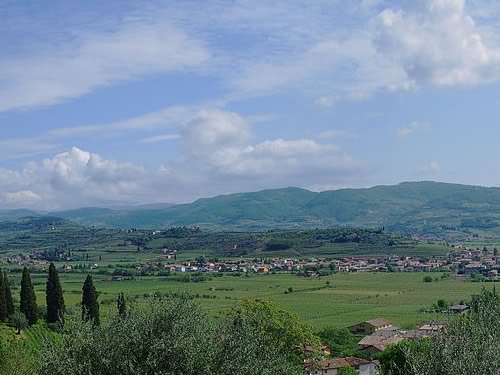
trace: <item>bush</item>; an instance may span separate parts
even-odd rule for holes
[[[432,277],[428,275],[429,276],[425,276],[423,279],[424,282],[429,283],[433,281],[433,278]]]

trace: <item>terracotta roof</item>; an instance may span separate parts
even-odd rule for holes
[[[395,331],[389,331],[383,330],[374,333],[371,335],[364,337],[358,344],[366,348],[372,346],[381,351],[385,350],[389,345],[396,344],[403,340],[403,337],[400,336],[399,332]]]
[[[388,320],[381,318],[376,319],[367,321],[365,322],[368,323],[375,327],[380,327],[384,326],[391,325],[391,322]]]

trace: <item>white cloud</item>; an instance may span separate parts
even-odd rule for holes
[[[101,123],[70,127],[56,128],[47,132],[44,136],[50,139],[75,138],[94,135],[96,134],[109,136],[119,135],[131,131],[150,131],[181,126],[192,120],[194,114],[198,111],[197,107],[183,106],[171,106],[155,112],[148,113],[138,116],[117,121],[110,123]]]
[[[139,143],[154,143],[179,139],[181,135],[177,134],[162,134],[154,136],[145,138],[140,140]]]
[[[18,170],[0,169],[0,206],[5,207],[26,207],[40,209],[56,209],[125,203],[172,202],[183,202],[204,196],[274,187],[293,186],[311,187],[322,186],[341,186],[366,169],[364,163],[353,158],[337,146],[310,139],[275,139],[252,143],[251,122],[237,113],[213,109],[207,109],[196,113],[180,134],[184,147],[177,157],[163,164],[157,169],[149,169],[133,163],[124,163],[103,158],[96,154],[75,147],[38,163],[31,161]],[[142,141],[152,142],[170,138],[172,134],[161,134]]]
[[[487,46],[472,18],[466,12],[464,0],[428,0],[426,1],[413,3],[404,9],[395,9],[387,8],[378,15],[377,22],[375,43],[380,52],[388,55],[398,63],[406,73],[409,81],[419,85],[449,86],[490,82],[499,78],[500,51],[498,46]]]
[[[53,142],[45,139],[34,137],[36,138],[26,138],[10,139],[0,140],[0,159],[9,159],[32,156],[49,152],[54,152],[59,146]]]
[[[266,179],[287,180],[291,183],[297,184],[302,177],[301,186],[307,185],[312,183],[311,179],[330,179],[322,174],[327,171],[334,173],[342,170],[346,171],[350,169],[357,170],[361,167],[361,163],[354,161],[347,155],[339,150],[336,146],[328,144],[320,144],[313,140],[307,139],[289,140],[278,139],[261,142],[255,145],[249,145],[242,147],[230,147],[214,152],[210,159],[210,164],[218,173],[248,177],[255,176]]]
[[[429,124],[425,122],[412,122],[412,123],[405,127],[400,127],[402,128],[397,129],[397,133],[398,137],[403,138],[405,138],[416,133],[429,128]]]
[[[335,97],[329,96],[323,96],[319,98],[318,98],[316,102],[317,105],[323,108],[329,109],[334,107],[336,103],[337,99]]]
[[[441,172],[441,168],[438,162],[434,161],[433,161],[422,166],[417,169],[417,172],[425,176],[434,176],[440,173]]]
[[[149,23],[144,21],[137,23],[124,23],[117,31],[99,32],[91,32],[81,31],[72,44],[61,47],[47,46],[43,52],[37,52],[28,57],[3,58],[0,64],[0,111],[53,104],[69,98],[75,98],[98,88],[125,81],[137,79],[150,75],[195,68],[209,59],[210,54],[203,44],[167,22]]]
[[[21,190],[21,191],[2,193],[0,193],[0,201],[4,201],[8,205],[17,206],[21,205],[22,206],[28,205],[30,206],[37,205],[41,202],[43,198],[39,195],[29,190]]]
[[[319,99],[318,105],[329,108],[339,99],[362,99],[379,91],[412,90],[426,85],[437,86],[472,85],[500,79],[500,40],[496,23],[485,9],[500,13],[497,3],[472,0],[467,8],[464,0],[432,0],[396,2],[361,0],[347,3],[335,1],[275,1],[272,5],[262,0],[243,0],[227,3],[208,0],[202,3],[174,2],[175,6],[158,3],[141,6],[133,16],[121,14],[119,26],[96,25],[94,32],[81,29],[53,44],[35,46],[27,57],[5,56],[0,64],[0,111],[53,104],[69,98],[75,98],[98,88],[151,75],[182,71],[194,71],[209,75],[224,83],[231,92],[226,96],[234,100],[248,96],[273,94],[293,89]],[[472,16],[477,17],[480,24],[475,23]]]
[[[309,19],[307,24],[315,24],[314,31],[297,36],[298,24],[306,19],[295,16],[283,16],[282,26],[294,19],[293,32],[287,35],[283,30],[275,29],[265,30],[273,37],[269,40],[282,42],[285,47],[268,51],[265,56],[245,56],[229,76],[230,86],[240,95],[259,95],[281,92],[287,89],[295,89],[313,95],[328,91],[338,93],[339,99],[363,99],[379,91],[406,91],[428,86],[436,87],[480,84],[500,80],[500,38],[494,36],[498,31],[490,20],[478,26],[469,14],[464,0],[426,0],[417,2],[403,2],[401,8],[395,2],[381,9],[381,1],[355,2],[344,9],[339,8],[339,3],[332,3],[329,13],[319,7],[315,9],[326,13],[312,15],[313,6],[302,5]],[[331,26],[342,23],[333,14],[343,15],[354,19],[347,32],[341,27]],[[316,103],[330,108],[334,103],[328,96],[324,96]],[[477,3],[471,10],[471,14],[480,15]],[[330,24],[324,22],[325,14],[330,16]]]
[[[204,156],[213,152],[221,148],[231,147],[247,143],[251,137],[250,129],[248,123],[238,113],[224,111],[217,109],[200,111],[196,117],[186,126],[183,132],[183,142],[189,153],[198,156]]]

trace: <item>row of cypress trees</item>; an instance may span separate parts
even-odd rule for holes
[[[46,287],[46,296],[47,312],[46,319],[47,323],[55,323],[63,321],[65,307],[62,288],[60,282],[57,270],[54,264],[52,262],[49,267],[49,272]],[[20,304],[20,312],[24,314],[27,320],[30,325],[36,323],[38,316],[38,311],[36,297],[28,268],[24,267],[21,281]]]
[[[53,263],[50,263],[48,277],[46,284],[46,302],[47,310],[46,319],[47,323],[63,323],[65,310],[65,305],[62,287],[61,286],[57,269]],[[20,311],[25,317],[29,325],[36,323],[39,315],[36,298],[30,273],[28,268],[24,266],[21,280],[20,303]],[[99,305],[97,301],[98,294],[93,283],[92,277],[88,275],[83,286],[82,307],[82,320],[91,321],[95,324],[99,324]],[[5,322],[14,315],[14,308],[10,286],[8,279],[7,274],[0,269],[0,321]]]

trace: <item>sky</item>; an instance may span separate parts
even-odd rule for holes
[[[350,187],[355,188],[412,181],[429,180],[500,187],[499,156],[500,125],[500,4],[494,0],[313,0],[109,0],[1,0],[0,11],[0,209],[21,208],[49,210],[162,202],[180,203],[221,194],[295,186],[317,191]]]

